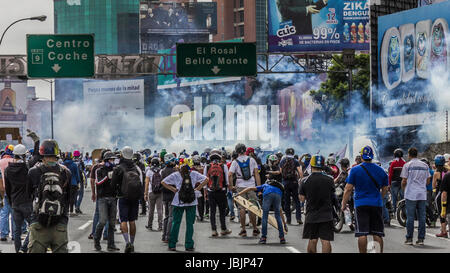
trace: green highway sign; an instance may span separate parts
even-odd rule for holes
[[[27,53],[28,77],[33,78],[68,78],[72,77],[87,78],[94,76],[94,34],[65,34],[33,35],[27,34]]]
[[[256,43],[177,43],[176,50],[177,77],[215,77],[238,76],[256,76],[257,72],[256,51]]]

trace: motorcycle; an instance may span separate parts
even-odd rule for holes
[[[333,206],[333,214],[334,232],[339,233],[342,229],[345,223],[346,224],[347,224],[352,231],[354,231],[354,223],[355,221],[354,214],[351,208],[352,208],[352,202],[353,201],[349,200],[349,206],[348,211],[350,219],[345,220],[345,215],[341,208],[341,204],[343,199],[345,184],[346,183],[339,183],[335,185],[335,194],[336,198],[334,203]]]
[[[428,206],[432,206],[431,207],[427,207],[426,212],[426,223],[428,227],[433,227],[439,217],[439,213],[437,205],[435,201],[434,201]],[[407,219],[406,214],[406,201],[407,200],[403,199],[398,204],[396,215],[397,220],[401,226],[406,227],[406,223]],[[417,220],[417,213],[415,213],[415,220]]]

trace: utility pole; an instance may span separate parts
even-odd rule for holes
[[[352,68],[355,64],[355,50],[353,49],[344,49],[343,52],[343,63],[347,66],[348,72],[348,83],[349,87],[348,100],[348,109],[350,109],[351,99],[351,93],[353,90],[353,79]],[[348,124],[350,124],[350,128],[348,128],[349,135],[348,133],[348,135],[349,159],[352,160],[353,154],[353,116],[349,114],[347,117]]]

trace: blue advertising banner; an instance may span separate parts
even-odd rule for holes
[[[370,1],[362,0],[268,0],[268,10],[269,32],[268,36],[269,52],[302,52],[325,51],[332,52],[341,51],[344,49],[354,49],[358,51],[370,51],[370,26],[369,19],[370,15],[369,10]]]
[[[379,80],[378,93],[381,103],[385,108],[402,109],[410,113],[434,111],[436,107],[436,98],[431,94],[437,94],[435,85],[430,84],[433,76],[437,73],[441,75],[449,74],[450,66],[450,50],[448,21],[450,23],[450,2],[444,2],[389,15],[378,17],[378,70]]]

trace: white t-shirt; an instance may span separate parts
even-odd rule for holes
[[[415,158],[410,161],[404,165],[400,176],[407,179],[407,184],[405,190],[405,199],[416,201],[417,200],[427,200],[427,192],[426,188],[427,178],[431,177],[428,165],[416,158]]]
[[[252,177],[248,180],[243,180],[242,178],[242,174],[241,170],[237,161],[235,159],[231,164],[229,172],[236,174],[237,179],[236,180],[236,187],[256,187],[254,175],[254,170],[257,169],[258,171],[258,166],[256,161],[252,158],[250,158],[250,170]],[[238,161],[243,162],[248,161],[246,160],[250,157],[243,155],[242,155],[237,158]]]
[[[228,168],[226,164],[223,164],[224,173],[225,177],[225,181],[226,185],[230,185],[228,183]],[[207,168],[208,170],[207,166],[204,167],[204,171],[203,175],[207,177]],[[207,187],[207,185],[204,186]]]
[[[154,173],[151,169],[150,167],[147,167],[146,173],[146,177],[150,178],[149,179],[149,187],[148,192],[149,194],[152,193],[152,188],[151,184],[152,182],[152,178],[154,174]],[[159,173],[161,176],[161,169]]]
[[[186,203],[188,204],[182,203],[179,199],[179,194],[178,194],[182,184],[183,180],[181,175],[179,172],[175,172],[163,179],[163,183],[164,182],[169,185],[172,185],[176,187],[178,191],[176,192],[171,205],[180,207],[187,206],[193,206],[198,204],[196,199],[191,203]],[[197,172],[190,172],[190,175],[193,188],[195,188],[195,184],[198,183],[202,183],[206,178],[207,177]]]

